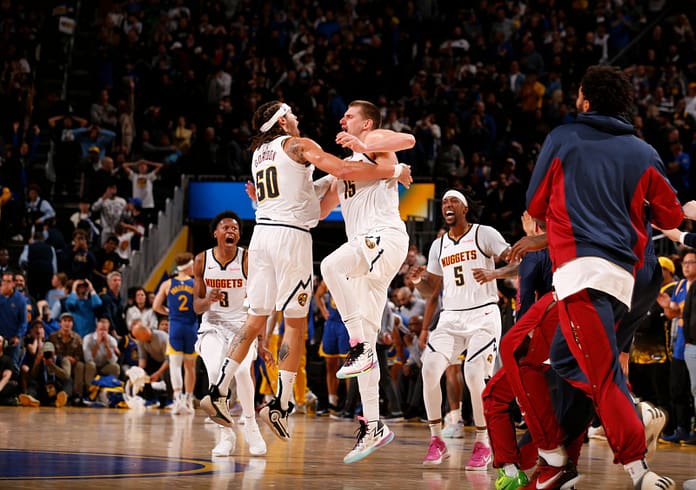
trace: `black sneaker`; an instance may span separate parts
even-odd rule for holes
[[[200,401],[200,406],[208,415],[210,419],[222,426],[230,428],[234,426],[233,418],[229,411],[227,397],[221,396],[216,386],[213,386],[208,394]]]
[[[331,419],[338,420],[351,421],[354,419],[354,415],[352,412],[348,411],[342,411],[344,412],[336,413],[331,413],[330,416]]]
[[[268,424],[274,434],[280,439],[287,442],[290,438],[288,427],[288,415],[292,412],[294,405],[290,402],[287,410],[283,410],[280,406],[280,402],[278,398],[275,398],[261,408],[259,412],[259,418]]]

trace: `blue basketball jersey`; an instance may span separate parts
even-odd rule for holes
[[[198,319],[193,307],[194,291],[194,279],[190,278],[183,281],[172,276],[169,291],[167,297],[167,304],[169,311],[169,316],[170,322],[175,322],[185,324],[194,324]]]

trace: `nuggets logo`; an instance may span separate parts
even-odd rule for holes
[[[304,307],[307,302],[308,296],[308,294],[306,293],[302,293],[298,295],[298,302],[300,306]]]
[[[491,354],[489,354],[486,359],[489,364],[492,364],[493,362],[493,355]]]
[[[368,249],[372,249],[375,248],[376,244],[376,242],[370,238],[365,237],[365,243]]]

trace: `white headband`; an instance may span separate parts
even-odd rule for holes
[[[443,196],[443,200],[448,197],[452,197],[457,199],[461,201],[464,205],[468,207],[468,203],[466,199],[462,193],[456,190],[448,190]]]
[[[270,130],[274,126],[278,119],[286,114],[291,111],[291,107],[283,102],[270,119],[266,122],[260,127],[260,132],[264,133]]]
[[[180,272],[194,265],[194,261],[192,258],[190,261],[182,265],[178,266],[177,267],[177,271]]]

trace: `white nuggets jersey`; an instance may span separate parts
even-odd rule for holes
[[[290,158],[283,149],[282,144],[290,136],[282,136],[262,145],[254,151],[252,161],[252,173],[257,194],[257,202],[256,221],[260,223],[264,222],[281,224],[299,227],[306,229],[312,228],[317,225],[320,214],[320,205],[313,186],[312,177],[315,166],[300,164]]]
[[[211,304],[209,309],[203,313],[202,321],[215,326],[236,328],[246,320],[247,310],[245,304],[247,279],[243,271],[243,261],[246,250],[237,246],[237,253],[233,260],[226,264],[222,264],[215,258],[212,248],[205,251],[203,278],[206,289],[206,295],[212,289],[219,289],[222,294],[222,300]]]
[[[399,206],[398,183],[396,179],[379,179],[377,180],[358,182],[345,180],[339,181],[337,190],[345,223],[347,236],[350,241],[356,236],[369,234],[373,230],[389,228],[406,232],[405,226],[399,214]],[[360,161],[377,164],[362,153],[354,153],[348,160],[355,161]]]
[[[427,272],[443,277],[442,310],[465,310],[477,308],[492,303],[497,304],[498,300],[496,281],[490,281],[482,285],[478,284],[474,278],[472,269],[476,268],[495,269],[495,263],[492,256],[501,254],[510,246],[495,228],[484,225],[472,224],[468,232],[457,241],[453,240],[448,233],[434,241],[430,248]]]

